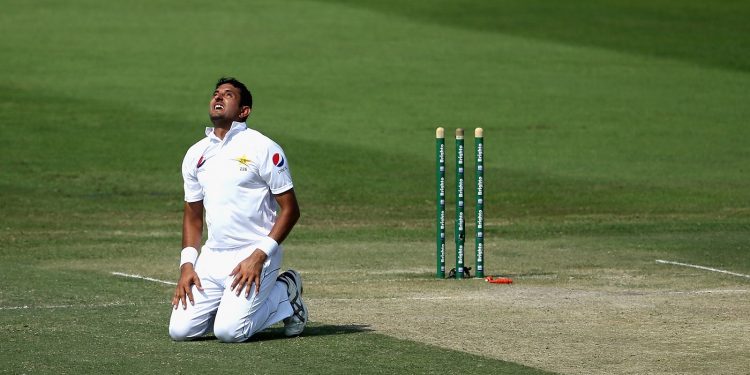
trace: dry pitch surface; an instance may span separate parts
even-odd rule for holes
[[[513,362],[555,372],[574,374],[606,373],[611,374],[678,373],[696,374],[717,373],[746,373],[750,367],[750,286],[750,280],[693,269],[653,264],[651,260],[645,270],[587,269],[561,270],[560,274],[538,274],[516,275],[514,285],[497,285],[478,280],[435,280],[427,277],[433,269],[353,270],[326,271],[302,269],[307,281],[306,290],[313,320],[321,323],[366,325],[378,332],[397,337]]]
[[[415,341],[517,363],[549,371],[570,374],[668,374],[747,374],[750,366],[750,279],[686,267],[658,264],[655,260],[671,254],[625,249],[619,254],[610,246],[588,245],[578,239],[574,250],[566,240],[548,241],[489,241],[488,270],[503,268],[514,278],[514,285],[489,284],[481,280],[435,280],[432,268],[416,265],[433,263],[430,243],[391,243],[367,242],[324,244],[314,246],[289,243],[285,265],[300,270],[305,281],[305,294],[313,322],[321,324],[362,326],[397,338]],[[169,263],[133,259],[125,271],[170,280],[174,272],[165,273],[172,263],[171,257]],[[49,267],[94,270],[110,269],[107,262],[69,260],[49,262]],[[388,266],[400,257],[394,268]]]

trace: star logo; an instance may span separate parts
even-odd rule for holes
[[[248,167],[251,160],[247,158],[247,156],[243,154],[241,157],[233,159],[246,167]]]

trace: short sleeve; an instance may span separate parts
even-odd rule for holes
[[[185,202],[194,202],[202,200],[204,197],[203,190],[197,178],[197,170],[199,161],[196,161],[194,157],[191,156],[191,151],[190,149],[183,160],[182,169],[182,173],[184,185]]]
[[[259,166],[260,174],[263,179],[268,185],[271,191],[275,195],[280,194],[293,188],[293,185],[288,161],[281,147],[275,143],[271,143],[268,148],[263,163]]]

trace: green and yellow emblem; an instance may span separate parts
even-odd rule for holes
[[[243,154],[242,156],[237,158],[233,159],[246,167],[248,167],[251,160],[247,158],[247,156]]]

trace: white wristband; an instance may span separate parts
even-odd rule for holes
[[[259,241],[255,244],[256,248],[261,250],[269,257],[273,255],[276,251],[279,245],[273,238],[267,236]]]
[[[198,252],[196,248],[192,247],[185,247],[181,252],[180,268],[186,263],[192,263],[194,266],[196,262],[198,257]]]

